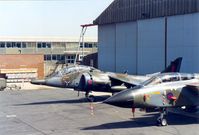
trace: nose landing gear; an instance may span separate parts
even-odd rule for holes
[[[160,115],[157,120],[158,127],[159,126],[167,126],[168,125],[166,117],[167,113],[166,108],[161,108],[160,111]]]

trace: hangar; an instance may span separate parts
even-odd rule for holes
[[[199,0],[114,0],[101,14],[93,23],[98,25],[98,68],[105,71],[122,72],[128,69],[128,73],[135,74],[144,74],[157,72],[165,68],[171,61],[180,56],[183,57],[181,72],[199,72],[199,4]]]

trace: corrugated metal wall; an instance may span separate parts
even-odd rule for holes
[[[116,62],[115,64],[116,54],[115,55],[116,47],[116,41],[115,36],[116,32],[115,25],[108,25],[100,27],[99,26],[99,30],[98,34],[99,38],[98,45],[99,43],[98,50],[98,66],[99,68],[104,70],[105,71],[116,71],[116,66],[115,68]]]
[[[137,72],[136,64],[137,58],[137,22],[131,22],[129,23],[122,23],[116,24],[116,72],[118,72],[122,73],[127,70],[129,74],[136,74]]]
[[[194,13],[196,14],[171,17],[168,18],[168,36],[167,53],[168,51],[167,58],[167,64],[169,64],[169,61],[173,60],[175,58],[180,56],[183,57],[181,72],[190,72],[194,73],[194,72],[198,73],[199,71],[199,13]]]
[[[94,24],[102,25],[105,24],[116,23],[120,22],[133,21],[143,19],[155,18],[159,17],[177,15],[189,14],[190,13],[199,12],[199,0],[115,0],[94,22]]]
[[[158,72],[164,69],[166,62],[168,66],[169,63],[178,57],[183,57],[181,72],[199,72],[199,32],[199,13],[195,13],[191,14],[174,16],[167,17],[167,20],[165,17],[143,20],[139,20],[135,22],[121,23],[109,25],[99,25],[99,50],[98,59],[99,69],[107,71],[122,72],[128,69],[130,74],[145,74],[149,73]]]
[[[147,74],[161,71],[164,69],[165,61],[165,19],[163,18],[157,18],[153,19],[143,20],[138,21],[138,44],[137,55],[138,53],[137,60],[137,74]]]

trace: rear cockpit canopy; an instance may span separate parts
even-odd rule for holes
[[[162,83],[171,82],[186,80],[190,80],[195,78],[194,74],[178,73],[164,73],[160,74],[156,76],[154,76],[149,79],[145,81],[141,84],[143,86],[154,85]]]

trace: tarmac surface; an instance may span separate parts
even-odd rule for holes
[[[130,109],[119,108],[104,104],[93,104],[94,109],[92,111],[90,103],[89,104],[82,93],[78,98],[76,92],[66,89],[57,89],[55,88],[50,90],[6,90],[0,92],[0,135],[131,135],[129,134],[138,135],[199,135],[199,119],[173,114],[168,114],[168,126],[164,127],[160,127],[156,125],[156,119],[159,115],[156,113],[148,113],[140,112],[136,110],[135,118],[133,118],[132,114]],[[101,101],[108,97],[106,96],[97,96],[97,101]]]

